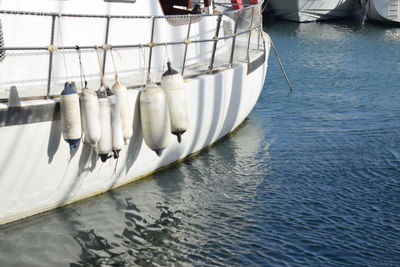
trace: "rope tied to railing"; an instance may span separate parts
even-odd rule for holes
[[[165,53],[165,57],[163,61],[164,63],[165,61],[168,65],[168,62],[171,62],[168,51],[167,43],[165,42],[164,41]],[[163,64],[162,73],[164,73],[165,68],[165,64]]]
[[[141,59],[139,65],[142,65],[143,84],[146,84],[146,76],[145,70],[146,64],[146,58],[143,46],[144,45],[140,44],[139,53],[142,55],[138,57],[140,58],[138,59]],[[149,80],[150,78],[147,81],[147,82],[151,82]]]
[[[63,39],[62,30],[61,21],[62,15],[60,14],[62,13],[58,14],[59,34],[61,44],[62,48],[62,52],[64,63],[64,68],[65,72],[66,80],[69,81],[69,79],[67,67],[65,52],[65,48]]]
[[[100,90],[104,90],[108,87],[106,82],[105,79],[103,70],[104,66],[102,66],[100,54],[99,50],[101,49],[97,46],[95,46],[95,48],[97,55],[99,66],[100,71],[101,85]]]
[[[83,63],[82,65],[81,51],[79,46],[77,44],[76,47],[75,46],[78,55],[80,70],[80,75],[81,85],[82,89],[87,88],[87,85],[88,83],[85,76],[84,72]]]
[[[164,42],[164,45],[166,53],[167,60],[170,62],[171,61],[169,56],[168,49],[166,42]]]
[[[111,47],[110,48],[112,61],[115,74],[115,80],[118,84],[119,82],[119,77],[118,72],[117,70],[115,61],[113,53],[116,52],[119,57],[122,62],[122,58],[121,56],[117,50]]]

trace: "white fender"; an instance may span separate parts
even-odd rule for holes
[[[62,133],[64,138],[69,144],[71,150],[76,151],[79,145],[82,133],[80,112],[79,97],[75,87],[72,83],[66,82],[63,90],[60,97],[60,109],[61,121]]]
[[[110,104],[109,100],[104,92],[100,92],[98,96],[99,106],[99,112],[101,132],[101,137],[97,145],[97,151],[102,161],[105,162],[108,158],[109,153],[111,153],[112,149],[112,142],[111,119],[111,115]]]
[[[167,97],[163,90],[158,85],[148,85],[140,94],[140,105],[141,123],[144,139],[147,146],[156,152],[156,153],[160,157],[164,149],[168,146],[170,137],[170,125],[168,108]]]
[[[167,61],[168,69],[163,75],[161,81],[161,86],[165,91],[167,95],[171,128],[171,132],[176,135],[179,143],[181,142],[181,135],[188,129],[189,125],[186,96],[185,87],[184,81],[182,75],[172,68],[170,62]]]
[[[85,137],[84,142],[89,144],[94,147],[100,139],[101,135],[101,130],[99,114],[99,101],[95,90],[87,88],[84,88],[79,98],[80,102],[81,116],[82,122],[82,126]]]
[[[124,143],[127,144],[132,136],[133,132],[133,113],[131,112],[130,111],[128,99],[128,94],[126,86],[118,82],[117,82],[112,86],[112,91],[115,95],[117,103],[119,108],[121,120],[122,131],[123,135]]]
[[[119,153],[123,148],[124,144],[124,140],[122,128],[121,123],[121,117],[119,108],[116,96],[109,90],[108,91],[108,98],[110,103],[111,113],[111,121],[112,143],[112,149],[114,154],[114,158],[118,158],[119,157]]]

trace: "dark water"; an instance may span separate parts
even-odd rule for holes
[[[400,266],[400,29],[367,24],[363,29],[358,23],[344,22],[303,24],[275,22],[265,26],[274,40],[295,89],[290,95],[275,60],[271,57],[267,83],[256,107],[238,132],[198,156],[151,177],[144,181],[68,207],[0,228],[0,266],[7,266],[275,266]]]

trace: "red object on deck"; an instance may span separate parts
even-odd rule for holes
[[[257,0],[250,0],[250,4],[257,4],[260,2]]]
[[[231,0],[232,4],[234,4],[233,7],[234,10],[238,10],[239,9],[244,8],[243,1],[241,0]]]

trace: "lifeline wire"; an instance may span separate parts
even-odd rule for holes
[[[59,17],[58,21],[59,27],[59,35],[61,43],[62,48],[62,52],[64,61],[64,67],[66,79],[68,82],[69,80],[67,69],[66,59],[65,54],[65,50],[64,45],[62,32],[61,25],[61,17],[62,17],[60,13],[58,16]]]
[[[275,54],[277,60],[279,64],[285,78],[290,90],[291,93],[293,89],[288,77],[286,73],[286,71],[285,71],[280,59],[275,46],[271,38],[270,39],[270,43],[272,47]]]

